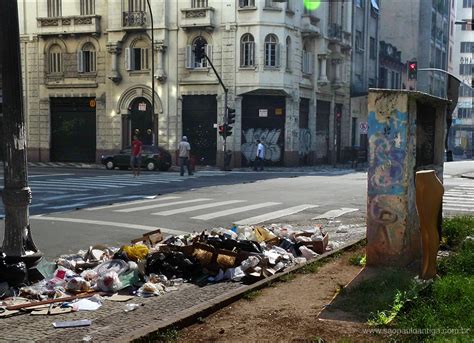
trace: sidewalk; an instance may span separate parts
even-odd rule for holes
[[[167,293],[163,296],[147,298],[135,297],[127,302],[115,302],[104,300],[102,307],[95,311],[85,311],[56,315],[43,315],[33,316],[28,313],[6,318],[0,318],[0,342],[9,342],[13,341],[58,342],[67,340],[68,342],[95,341],[103,341],[126,342],[142,337],[161,329],[184,326],[221,308],[238,299],[248,291],[261,288],[280,277],[304,266],[301,264],[287,269],[283,272],[257,282],[251,285],[245,285],[239,282],[223,282],[200,287],[193,284],[185,284],[179,287],[178,291]],[[336,226],[330,233],[331,240],[342,243],[338,248],[317,257],[316,260],[331,255],[356,243],[365,237],[365,227],[361,226],[354,227],[352,232],[337,233]],[[52,322],[63,321],[79,320],[88,319],[92,320],[91,326],[77,328],[57,329],[53,328]],[[133,312],[125,312],[124,308],[127,303],[144,304]]]

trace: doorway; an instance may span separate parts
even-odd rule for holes
[[[142,97],[134,99],[129,108],[130,116],[130,123],[127,142],[130,143],[135,134],[141,140],[144,145],[153,145],[154,140],[153,137],[153,125],[152,108],[151,103],[146,99]]]

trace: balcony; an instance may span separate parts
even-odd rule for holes
[[[342,27],[342,26],[336,23],[332,23],[328,25],[328,38],[333,41],[342,41],[343,32]]]
[[[206,7],[204,8],[193,8],[181,9],[182,14],[181,23],[180,27],[185,30],[195,28],[204,29],[209,31],[213,30],[215,26],[214,21],[214,8],[210,7]]]
[[[72,34],[85,34],[100,35],[100,16],[96,15],[86,15],[82,16],[70,16],[50,18],[37,18],[38,30],[38,35],[42,36]]]
[[[318,26],[320,19],[311,14],[312,15],[306,14],[302,16],[301,26],[303,38],[310,37],[319,37],[320,35],[320,29]]]
[[[126,29],[142,29],[146,27],[147,23],[147,13],[144,11],[132,11],[128,12],[123,12],[122,23],[123,28]]]

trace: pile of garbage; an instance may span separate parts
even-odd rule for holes
[[[88,296],[113,294],[119,291],[126,291],[129,295],[145,297],[162,295],[169,292],[178,290],[180,285],[185,282],[203,284],[228,280],[251,283],[275,274],[294,264],[303,263],[325,252],[328,247],[328,235],[320,225],[303,229],[296,229],[289,225],[283,226],[273,224],[269,227],[235,226],[230,229],[220,228],[185,235],[164,237],[160,230],[147,233],[121,248],[114,248],[101,245],[92,246],[86,251],[80,251],[76,254],[60,256],[54,263],[42,262],[37,268],[44,278],[36,283],[17,288],[10,287],[0,280],[0,299],[19,297],[41,302],[64,299],[74,300]],[[96,308],[98,306],[88,303],[86,307]]]

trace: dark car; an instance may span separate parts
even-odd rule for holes
[[[171,154],[165,149],[161,147],[143,145],[142,150],[141,167],[151,171],[157,169],[161,171],[166,171],[170,168],[172,163]],[[120,169],[126,169],[130,168],[131,151],[131,147],[127,147],[119,152],[118,154],[112,155],[102,156],[101,161],[106,167],[108,170],[112,170],[117,167]]]

